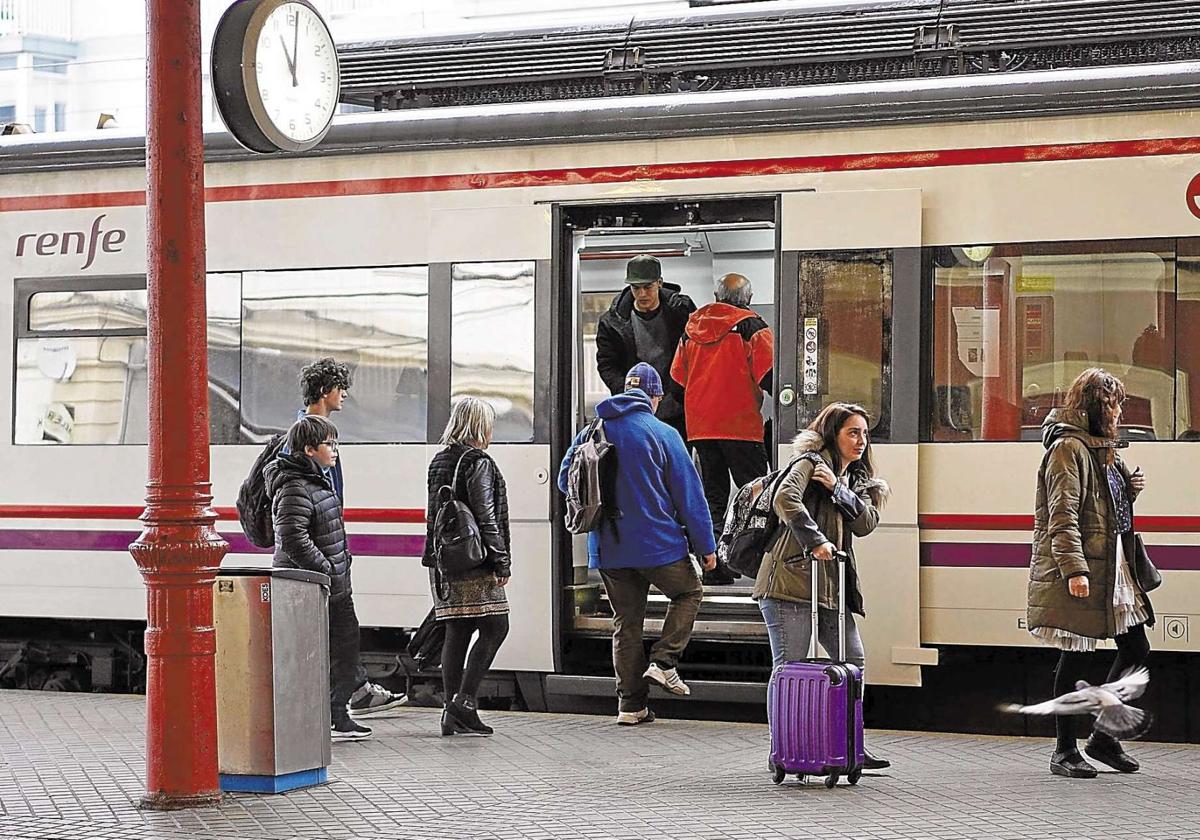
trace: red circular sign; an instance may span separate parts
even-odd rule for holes
[[[1187,188],[1186,193],[1186,199],[1188,208],[1193,215],[1200,219],[1200,173],[1192,179]]]

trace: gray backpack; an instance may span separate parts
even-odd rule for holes
[[[614,505],[617,449],[606,439],[601,418],[596,418],[589,426],[587,432],[573,453],[567,476],[565,525],[570,533],[581,534],[597,530],[606,520],[615,528],[615,519],[621,515]]]

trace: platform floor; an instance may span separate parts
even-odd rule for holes
[[[1065,780],[1048,774],[1048,740],[878,732],[868,733],[871,747],[893,760],[893,769],[829,791],[820,782],[772,784],[766,766],[767,732],[762,725],[660,720],[642,727],[616,727],[609,718],[546,714],[484,713],[498,730],[494,738],[438,737],[436,711],[413,708],[373,721],[374,739],[334,745],[330,785],[283,795],[228,795],[219,807],[169,813],[138,810],[144,772],[142,697],[37,692],[0,691],[0,838],[22,838],[280,838],[724,838],[791,837],[904,839],[909,838],[1200,838],[1200,747],[1145,743],[1130,748],[1146,769],[1129,777],[1106,771],[1096,780]]]

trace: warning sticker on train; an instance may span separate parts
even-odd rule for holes
[[[1193,215],[1200,219],[1200,174],[1197,174],[1188,185],[1186,193],[1186,199],[1188,208]]]

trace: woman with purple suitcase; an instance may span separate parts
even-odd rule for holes
[[[887,483],[875,475],[869,438],[869,414],[859,405],[836,402],[825,407],[805,431],[800,432],[793,444],[793,459],[782,475],[772,504],[785,527],[763,557],[753,591],[767,626],[774,667],[808,658],[812,631],[812,565],[807,558],[820,560],[818,641],[831,655],[839,646],[839,637],[844,638],[845,661],[862,669],[866,654],[852,614],[865,615],[853,557],[852,538],[869,536],[879,522],[879,510],[889,493]],[[839,553],[844,560],[844,626],[839,629],[839,574],[834,560]],[[863,769],[884,769],[891,763],[864,751]]]

